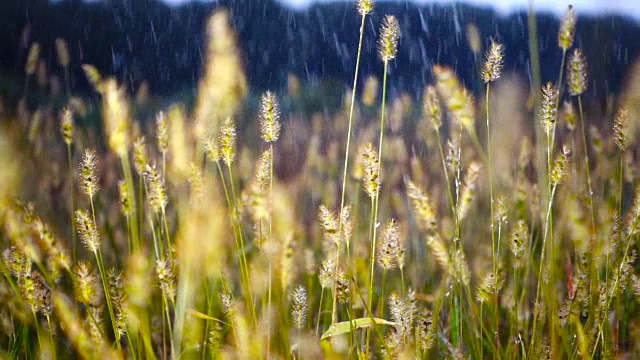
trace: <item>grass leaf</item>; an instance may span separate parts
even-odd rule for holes
[[[343,334],[350,332],[352,327],[353,329],[358,329],[368,327],[375,325],[384,325],[395,326],[395,323],[384,319],[367,317],[365,318],[359,318],[352,321],[353,325],[351,326],[350,322],[348,321],[336,323],[330,326],[328,330],[322,335],[321,340],[326,340],[333,336]]]

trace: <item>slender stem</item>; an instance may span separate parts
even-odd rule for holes
[[[69,178],[71,209],[71,214],[72,236],[72,244],[73,258],[74,264],[77,260],[77,244],[75,224],[74,215],[75,211],[74,190],[74,182],[72,158],[71,145],[67,143],[67,153],[69,168]]]
[[[531,340],[530,347],[528,353],[528,357],[531,356],[531,351],[533,350],[536,337],[536,333],[538,316],[538,309],[540,297],[540,292],[542,280],[542,274],[544,267],[544,262],[546,250],[547,236],[549,229],[550,218],[551,214],[553,201],[557,186],[558,185],[553,184],[552,191],[548,202],[548,206],[546,216],[545,226],[543,234],[543,241],[541,251],[541,257],[539,265],[538,279],[535,302],[534,305],[534,312],[533,329],[531,335]]]
[[[322,287],[321,290],[321,294],[320,298],[316,324],[316,335],[320,334],[319,333],[320,320],[322,316],[321,317],[323,307],[324,287]]]
[[[496,334],[496,342],[499,349],[499,347],[499,326],[499,315],[498,292],[498,257],[496,240],[494,230],[495,226],[494,205],[493,179],[491,135],[490,120],[490,87],[491,83],[487,81],[486,92],[486,116],[487,138],[487,151],[488,173],[490,196],[490,228],[492,243],[492,253],[494,280],[494,310]]]
[[[581,125],[582,131],[582,135],[584,154],[584,161],[586,170],[588,190],[588,195],[591,220],[591,236],[592,246],[595,239],[595,217],[593,203],[593,193],[591,176],[590,172],[590,168],[588,150],[587,142],[586,137],[586,132],[584,120],[583,109],[581,95],[578,95],[578,99],[580,118]]]

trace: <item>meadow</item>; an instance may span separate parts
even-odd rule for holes
[[[306,116],[287,110],[304,101],[308,87],[293,73],[285,90],[257,94],[249,87],[242,60],[242,46],[225,10],[217,9],[208,20],[206,61],[193,104],[165,104],[142,86],[132,95],[123,82],[71,57],[64,38],[47,45],[31,41],[24,65],[24,85],[19,94],[0,98],[0,271],[0,353],[3,358],[169,359],[426,359],[437,358],[474,359],[631,359],[640,355],[640,277],[636,259],[640,236],[640,199],[636,119],[640,112],[640,66],[630,67],[628,84],[601,112],[582,98],[589,87],[589,61],[573,41],[580,18],[569,6],[557,35],[559,72],[556,81],[543,84],[533,64],[534,91],[518,74],[502,73],[506,48],[495,39],[483,38],[471,23],[465,35],[478,63],[477,85],[466,88],[450,64],[433,65],[431,82],[418,94],[390,94],[388,84],[402,31],[396,17],[386,15],[375,35],[364,30],[374,6],[373,0],[357,0],[352,15],[361,17],[360,40],[351,85],[337,108]],[[76,93],[69,81],[70,68],[81,66],[94,91],[91,95]],[[360,58],[376,56],[384,66],[379,76],[360,77]],[[55,47],[55,66],[47,67],[41,56],[43,45]],[[366,52],[362,39],[377,36],[377,52]]]

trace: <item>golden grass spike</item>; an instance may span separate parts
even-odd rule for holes
[[[234,114],[247,93],[247,82],[244,70],[236,33],[231,26],[229,11],[225,9],[218,9],[208,20],[207,27],[208,43],[204,76],[199,83],[195,112],[195,134],[199,140],[217,131],[220,123],[223,119]]]
[[[503,65],[504,51],[504,45],[498,43],[491,39],[491,44],[489,49],[486,54],[486,61],[484,62],[481,77],[485,83],[492,82],[496,80],[500,77]]]
[[[571,55],[569,59],[567,71],[568,86],[570,95],[581,95],[586,90],[587,86],[587,67],[586,60],[580,49],[575,49]]]
[[[374,0],[357,0],[357,6],[358,12],[361,16],[365,16],[369,14],[373,11],[374,5]]]
[[[40,43],[34,42],[31,47],[28,54],[27,59],[25,66],[25,73],[30,76],[35,74],[39,60],[40,56]]]
[[[384,19],[381,28],[378,43],[379,56],[382,61],[386,62],[395,58],[397,54],[397,48],[400,35],[400,29],[398,21],[396,17],[392,15],[387,15]]]
[[[56,38],[55,40],[55,44],[57,59],[58,64],[63,67],[68,67],[70,63],[70,57],[68,48],[67,44],[65,40],[61,38]]]
[[[102,76],[95,66],[88,64],[84,64],[81,66],[84,72],[87,79],[92,86],[95,91],[100,93],[102,86]]]
[[[569,5],[565,14],[561,22],[560,27],[558,34],[558,43],[559,47],[565,51],[569,49],[573,44],[575,35],[577,18],[574,10],[572,6],[573,5]]]
[[[551,135],[556,125],[557,115],[557,101],[559,94],[558,89],[549,81],[542,89],[542,104],[540,112],[540,119],[544,130],[548,137]]]
[[[281,130],[279,102],[274,93],[267,91],[262,95],[260,113],[260,128],[262,137],[265,142],[270,143],[277,141]]]

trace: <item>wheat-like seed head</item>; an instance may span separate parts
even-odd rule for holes
[[[433,74],[436,80],[436,87],[441,98],[456,122],[460,123],[470,134],[475,132],[474,124],[475,120],[475,101],[472,94],[466,89],[462,85],[454,72],[450,67],[439,65],[434,65],[433,70]]]
[[[614,141],[619,150],[623,152],[627,149],[630,141],[629,130],[629,114],[626,108],[621,108],[617,113],[614,119],[614,124],[613,128],[614,134]]]
[[[525,221],[521,219],[517,223],[513,229],[511,233],[510,239],[509,246],[514,258],[513,262],[513,266],[517,268],[524,267],[526,258],[525,254],[528,248],[529,233]]]
[[[267,143],[271,143],[277,141],[281,130],[279,102],[274,93],[268,91],[262,95],[260,113],[260,122],[261,136]]]
[[[567,169],[568,167],[570,152],[569,148],[563,145],[562,151],[556,158],[553,165],[552,170],[550,175],[551,181],[554,186],[558,185],[564,181],[568,173]]]
[[[88,64],[84,64],[81,66],[85,75],[95,91],[100,93],[102,90],[102,77],[100,73],[95,66]]]
[[[542,104],[540,112],[540,120],[542,124],[544,130],[548,137],[553,133],[556,124],[557,116],[557,102],[559,93],[557,88],[549,81],[542,89]]]
[[[119,86],[115,79],[110,78],[102,82],[103,108],[103,119],[105,127],[105,131],[108,138],[108,145],[120,158],[124,158],[127,154],[130,144],[130,124],[131,120],[130,113],[129,104],[125,93],[125,89]]]
[[[306,289],[300,285],[294,289],[292,296],[292,309],[291,313],[292,321],[294,325],[297,329],[303,329],[305,326],[308,312],[307,295]]]
[[[382,61],[386,62],[395,58],[397,54],[397,48],[400,35],[400,29],[398,21],[396,17],[388,14],[384,19],[381,28],[378,43],[379,55]]]
[[[208,161],[216,163],[220,160],[221,155],[220,154],[220,150],[217,143],[216,139],[212,137],[206,137],[203,141],[204,144],[205,154]]]
[[[386,270],[390,270],[402,266],[404,262],[404,249],[401,243],[399,233],[399,227],[397,221],[391,219],[387,224],[382,234],[382,240],[377,250],[377,254],[376,259],[379,265]]]
[[[333,283],[333,280],[336,269],[336,267],[332,259],[328,259],[323,261],[320,269],[318,275],[320,285],[323,289],[331,287]]]
[[[429,85],[426,89],[423,98],[423,110],[425,114],[435,130],[438,131],[442,125],[442,111],[436,89],[433,85]]]
[[[144,136],[139,136],[134,142],[133,146],[134,164],[134,168],[139,175],[142,175],[148,163],[148,159],[145,140]]]
[[[57,59],[58,64],[63,67],[65,68],[69,66],[70,62],[70,57],[66,41],[64,39],[60,38],[56,38],[55,40],[55,44]]]
[[[477,180],[480,168],[480,165],[476,162],[472,162],[468,167],[463,183],[459,202],[457,205],[457,209],[458,221],[463,220],[467,215],[471,207],[476,198],[477,194]]]
[[[37,66],[39,61],[40,53],[40,44],[36,42],[32,45],[28,54],[27,59],[25,66],[25,73],[30,76],[35,74]]]
[[[223,122],[220,132],[218,140],[219,147],[221,156],[226,165],[230,166],[236,154],[236,129],[234,121],[232,117],[227,117]]]
[[[75,286],[75,291],[74,291],[76,300],[83,304],[92,306],[96,306],[100,305],[102,292],[97,284],[98,280],[96,275],[90,264],[85,261],[79,261],[75,267],[74,272],[76,281]]]
[[[565,51],[569,49],[573,45],[575,34],[576,24],[577,20],[575,12],[572,6],[570,4],[561,22],[559,31],[558,36],[558,41],[559,47]]]
[[[151,209],[155,213],[163,212],[166,207],[168,203],[168,198],[166,190],[162,176],[157,171],[155,166],[147,165],[144,174],[145,179],[148,184],[149,188],[148,198]]]
[[[93,253],[97,253],[100,248],[100,240],[97,228],[89,212],[89,211],[80,209],[75,211],[76,217],[77,230],[81,240],[87,249]]]
[[[580,49],[575,49],[571,55],[569,59],[567,72],[568,86],[570,95],[576,96],[577,95],[581,95],[586,90],[587,86],[587,69],[586,60]]]
[[[577,121],[577,115],[575,111],[574,107],[570,101],[564,101],[563,104],[563,119],[565,123],[567,128],[569,131],[573,131],[575,129]]]
[[[73,132],[74,128],[73,123],[73,113],[70,108],[67,107],[62,110],[61,123],[60,130],[64,141],[68,146],[72,144],[73,138]]]
[[[120,338],[122,336],[126,333],[127,317],[126,294],[124,287],[122,271],[111,268],[107,273],[107,281],[110,298],[113,306],[114,318],[114,323],[116,327],[116,332]]]
[[[95,196],[100,188],[99,185],[99,180],[96,169],[97,161],[97,157],[95,151],[92,149],[86,149],[83,156],[79,169],[79,178],[82,190],[91,200]]]
[[[490,47],[485,56],[486,59],[483,65],[481,76],[484,82],[487,83],[497,80],[500,77],[503,65],[504,51],[504,46],[492,40]]]
[[[174,266],[171,260],[165,259],[161,259],[156,261],[156,274],[158,281],[159,286],[163,294],[169,301],[173,301],[175,297],[176,293],[176,278],[173,267]]]
[[[424,190],[418,185],[409,180],[406,185],[407,189],[407,195],[411,202],[412,207],[415,213],[420,229],[428,233],[437,230],[437,225],[436,218],[437,220],[436,210],[431,200]]]
[[[195,204],[201,204],[204,197],[204,192],[205,184],[204,175],[200,167],[191,162],[188,180],[190,191],[191,201]]]
[[[473,23],[468,23],[466,30],[466,34],[467,42],[472,51],[476,57],[480,55],[481,49],[481,39],[480,32],[477,26]]]
[[[156,138],[158,149],[162,154],[166,154],[169,145],[169,140],[167,118],[165,112],[159,112],[156,117]]]
[[[356,0],[358,12],[361,16],[365,16],[369,14],[373,11],[374,5],[374,0]]]
[[[129,194],[128,186],[125,180],[120,180],[118,183],[119,197],[119,201],[122,213],[126,216],[130,216],[133,212],[133,208]]]
[[[379,169],[380,171],[378,154],[373,144],[369,143],[366,146],[362,154],[362,162],[364,171],[363,182],[363,187],[368,196],[373,199],[377,197],[379,193],[381,185],[380,184]]]

